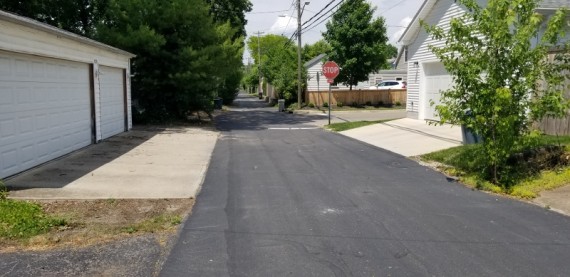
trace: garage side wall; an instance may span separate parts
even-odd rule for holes
[[[424,75],[422,63],[430,63],[438,60],[434,54],[428,49],[429,45],[438,46],[444,46],[444,42],[435,40],[428,36],[424,29],[421,29],[414,43],[408,46],[408,81],[407,109],[408,117],[418,119],[425,119],[425,108],[430,99],[426,99],[424,88],[422,86],[422,80]],[[429,25],[437,25],[445,30],[449,30],[449,24],[452,18],[461,16],[465,11],[461,6],[453,1],[437,1],[430,14],[425,18],[425,22]]]

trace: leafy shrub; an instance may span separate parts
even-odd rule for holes
[[[336,106],[339,107],[343,107],[343,103],[341,102],[337,102]]]
[[[329,106],[328,102],[324,102],[323,105],[323,107],[328,107]]]
[[[366,106],[372,106],[372,102],[371,101],[367,101],[366,104]]]
[[[384,104],[384,102],[383,101],[379,101],[378,104],[378,106],[383,106]]]
[[[359,106],[357,102],[352,102],[351,106],[354,107],[358,107]]]
[[[308,106],[310,108],[314,108],[315,107],[314,103],[309,103]]]
[[[397,106],[401,106],[401,103],[398,101],[396,101],[395,104]]]

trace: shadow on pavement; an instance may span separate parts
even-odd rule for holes
[[[160,133],[177,132],[176,128],[168,128],[145,126],[137,126],[130,131],[122,133],[107,139],[97,144],[92,145],[46,163],[14,176],[8,178],[4,181],[10,191],[15,191],[36,188],[62,188],[80,178],[100,167],[118,158],[149,140],[156,135]]]

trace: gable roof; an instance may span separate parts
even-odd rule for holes
[[[425,0],[422,4],[418,11],[398,41],[404,45],[409,45],[415,38],[421,29],[420,24],[420,20],[425,19],[427,15],[431,12],[438,0]],[[557,9],[563,7],[570,8],[570,0],[542,0],[539,4],[539,10]]]
[[[322,61],[321,60],[327,56],[327,55],[323,53],[308,61],[304,63],[304,67],[308,68],[313,66],[318,63]]]

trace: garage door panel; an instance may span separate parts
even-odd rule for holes
[[[125,131],[125,127],[124,92],[124,86],[123,69],[102,66],[98,69],[100,70],[100,84],[101,110],[101,134],[103,139],[110,137],[114,135]]]
[[[89,65],[80,63],[31,56],[0,51],[0,72],[7,72],[0,75],[0,152],[3,160],[0,166],[0,178],[8,176],[48,161],[90,144],[91,140],[91,110],[89,76]]]
[[[439,120],[435,109],[438,104],[440,104],[441,96],[441,92],[450,88],[452,83],[452,78],[447,72],[443,64],[439,63],[433,63],[424,65],[424,74],[425,82],[424,95],[425,99],[424,103],[424,111],[425,119],[434,120]],[[435,105],[430,105],[432,101]]]

